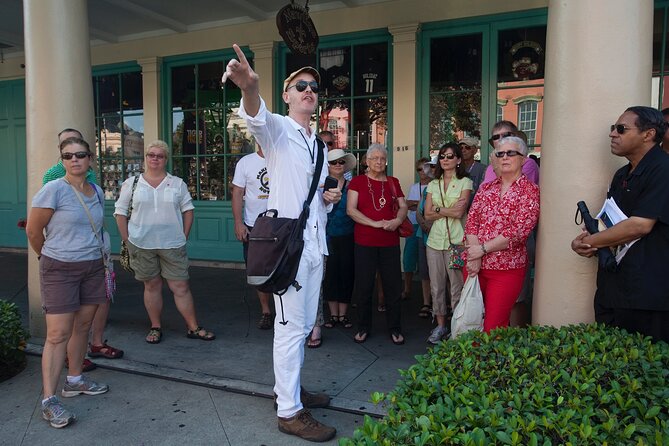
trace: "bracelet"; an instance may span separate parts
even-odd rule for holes
[[[488,253],[485,247],[485,244],[483,243],[479,246],[481,246],[481,249],[483,253],[483,255],[487,255]]]

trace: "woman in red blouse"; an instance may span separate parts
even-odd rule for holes
[[[367,340],[372,324],[372,294],[377,268],[380,274],[387,307],[386,320],[392,342],[398,346],[405,342],[401,331],[400,316],[401,277],[399,238],[398,227],[406,217],[408,208],[398,180],[386,174],[387,150],[380,144],[372,144],[368,149],[366,157],[368,169],[366,173],[353,178],[350,183],[347,198],[347,213],[355,223],[354,230],[355,281],[353,295],[358,304],[358,330],[353,340],[361,344]],[[395,217],[393,209],[393,202],[396,198],[400,207]]]
[[[493,152],[500,170],[500,176],[492,182],[481,185],[475,197],[468,216],[465,231],[468,247],[466,254],[467,265],[466,274],[478,275],[485,307],[484,331],[488,332],[494,328],[508,326],[511,310],[521,290],[528,261],[526,247],[526,240],[537,223],[539,215],[539,188],[522,173],[522,167],[527,158],[527,146],[521,138],[510,136],[502,139]]]

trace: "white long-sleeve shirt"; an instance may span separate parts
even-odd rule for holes
[[[265,103],[261,98],[259,112],[252,118],[245,111],[242,99],[238,113],[246,122],[250,132],[254,135],[263,150],[267,164],[267,169],[271,184],[271,188],[268,201],[268,209],[276,209],[280,217],[298,218],[302,210],[303,204],[307,197],[316,166],[318,145],[316,139],[316,133],[312,130],[311,134],[307,135],[305,129],[290,117],[272,113],[267,110]],[[324,160],[319,177],[318,187],[310,206],[310,211],[304,235],[305,242],[314,241],[318,243],[320,254],[328,255],[325,233],[328,212],[332,209],[332,205],[326,205],[322,197],[324,180],[328,174],[326,149],[322,148]]]

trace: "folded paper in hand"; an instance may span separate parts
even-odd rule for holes
[[[619,207],[613,198],[608,198],[604,203],[602,208],[596,217],[599,221],[600,226],[600,230],[608,229],[618,223],[629,218]],[[639,240],[638,238],[623,245],[618,246],[613,249],[616,259],[617,264],[619,264],[631,246]]]

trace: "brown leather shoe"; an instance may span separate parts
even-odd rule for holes
[[[336,434],[336,429],[332,427],[322,424],[313,418],[309,411],[303,409],[291,417],[287,418],[278,417],[278,429],[282,432],[287,434],[294,435],[309,441],[320,442],[330,441]]]
[[[302,387],[300,387],[300,397],[302,405],[306,408],[323,408],[328,407],[331,399],[330,396],[324,393],[311,393],[307,391]],[[275,412],[278,408],[276,400],[278,395],[274,394],[274,406]]]

